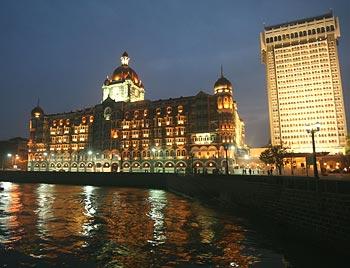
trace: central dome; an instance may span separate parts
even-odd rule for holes
[[[133,81],[136,85],[139,85],[140,81],[140,80],[137,74],[132,68],[127,65],[122,65],[115,69],[111,77],[112,81],[123,81],[129,79]]]
[[[130,59],[127,54],[128,53],[124,52],[121,57],[121,66],[115,69],[110,80],[109,81],[105,81],[105,85],[107,83],[109,84],[112,83],[123,82],[126,80],[130,80],[136,85],[139,87],[143,87],[143,85],[136,72],[128,65]]]

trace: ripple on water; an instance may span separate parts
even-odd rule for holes
[[[269,240],[243,218],[234,216],[212,209],[192,200],[159,190],[125,189],[84,186],[71,186],[36,184],[27,184],[19,185],[9,183],[0,195],[0,259],[5,266],[26,267],[46,266],[87,267],[171,267],[191,264],[200,267],[287,267],[293,263],[284,256],[280,246]]]

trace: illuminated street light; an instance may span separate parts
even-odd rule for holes
[[[155,156],[156,148],[152,147],[151,149],[152,155],[153,165],[150,167],[153,169],[150,171],[154,173],[155,171]]]
[[[90,155],[91,156],[93,152],[90,150],[88,151],[88,155]]]
[[[320,129],[320,123],[317,123],[313,126],[308,126],[307,133],[311,133],[312,140],[313,156],[314,175],[315,178],[319,178],[318,174],[317,163],[316,155],[315,140],[314,135],[315,137],[315,132],[318,132]]]
[[[2,158],[2,170],[4,170],[4,168],[5,156],[3,157]],[[11,158],[12,156],[12,154],[11,153],[7,153],[6,155],[7,158]]]
[[[229,173],[228,168],[228,153],[227,151],[233,147],[234,148],[233,146],[228,144],[224,144],[225,153],[226,163],[225,167],[226,171],[226,175],[230,174]]]

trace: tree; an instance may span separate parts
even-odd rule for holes
[[[348,135],[347,138],[346,148],[345,151],[346,149],[346,154],[349,155],[350,155],[350,135]]]
[[[259,159],[266,164],[274,164],[278,170],[279,174],[281,175],[284,164],[283,159],[284,159],[287,152],[286,149],[281,146],[270,146],[270,147],[261,153]]]

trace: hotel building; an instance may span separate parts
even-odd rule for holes
[[[30,129],[28,161],[28,170],[35,171],[83,171],[132,172],[204,172],[211,173],[225,170],[227,158],[231,173],[236,162],[235,158],[236,152],[245,147],[245,136],[244,123],[237,112],[237,104],[233,97],[233,88],[231,82],[226,79],[222,73],[214,85],[213,94],[208,94],[202,91],[193,96],[164,99],[155,101],[144,100],[145,90],[144,85],[137,74],[129,65],[130,58],[125,52],[121,57],[121,64],[104,82],[102,86],[102,102],[92,107],[73,112],[53,114],[46,114],[42,108],[38,106],[32,110],[30,121]]]
[[[340,36],[339,19],[331,13],[323,15],[266,27],[260,35],[262,61],[266,66],[266,75],[271,139],[272,145],[281,145],[288,148],[294,152],[312,152],[312,146],[311,135],[307,133],[307,128],[316,124],[320,123],[320,131],[315,134],[316,147],[318,152],[345,153],[347,131],[339,60],[337,46]]]

